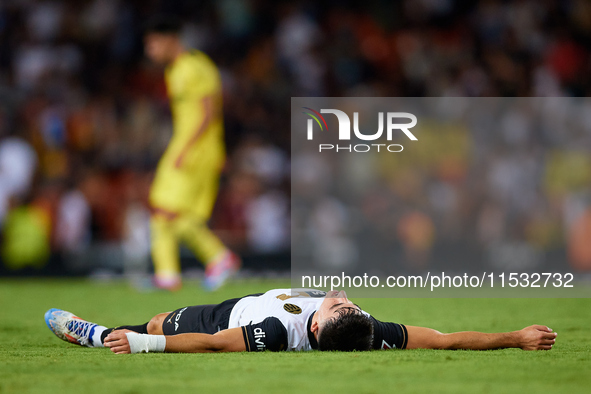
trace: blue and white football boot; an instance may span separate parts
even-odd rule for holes
[[[84,320],[69,312],[60,309],[52,308],[45,313],[45,322],[52,332],[60,339],[82,346],[93,347],[92,338],[95,328],[99,326],[99,325]]]

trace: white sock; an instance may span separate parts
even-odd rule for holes
[[[106,327],[98,325],[97,325],[93,328],[94,332],[92,334],[91,338],[93,345],[92,347],[104,347],[104,345],[101,340],[101,336],[103,332],[108,328]]]

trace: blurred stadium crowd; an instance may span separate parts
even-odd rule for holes
[[[584,0],[482,0],[328,1],[214,0],[3,0],[0,4],[0,221],[3,232],[1,256],[4,268],[45,267],[48,261],[73,271],[99,267],[141,266],[148,256],[149,234],[147,197],[152,173],[172,131],[162,71],[147,62],[142,53],[142,23],[154,13],[172,13],[184,17],[186,43],[209,54],[220,68],[223,77],[226,136],[229,156],[212,225],[228,245],[244,254],[268,255],[289,251],[290,96],[588,96],[591,92],[591,3]],[[513,197],[527,172],[543,165],[545,158],[533,155],[532,136],[517,132],[509,131],[486,137],[486,143],[469,145],[470,154],[490,158],[489,166],[478,162],[471,167],[505,197],[478,205],[475,217],[511,215]],[[413,184],[450,197],[430,172],[417,172]],[[586,150],[577,168],[587,168],[590,144],[588,134],[576,148]],[[460,188],[456,201],[479,199],[476,188]],[[575,185],[589,190],[588,178]],[[402,239],[413,234],[400,230]],[[554,139],[538,143],[553,144]]]
[[[346,113],[359,112],[359,130],[368,135],[378,128],[376,114],[395,109],[413,113],[420,121],[412,130],[419,141],[410,141],[403,135],[393,135],[394,150],[405,148],[401,153],[390,153],[385,149],[368,148],[370,142],[358,140],[357,153],[349,153],[347,141],[336,141],[334,134],[317,132],[312,142],[300,136],[305,114],[292,118],[292,243],[292,264],[302,271],[323,267],[327,275],[339,268],[358,275],[368,272],[385,275],[394,272],[426,272],[433,270],[479,273],[499,270],[559,272],[564,270],[591,271],[591,99],[570,97],[525,97],[513,98],[491,97],[439,97],[409,98],[373,98],[360,101],[354,98],[314,98],[297,99],[292,112],[305,105],[320,108],[338,108]],[[326,115],[329,129],[337,128],[335,117]],[[341,151],[325,148],[337,143]],[[323,144],[324,148],[320,153],[316,144]]]

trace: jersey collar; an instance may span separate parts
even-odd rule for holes
[[[307,325],[307,332],[309,341],[312,349],[316,350],[317,348],[318,350],[318,343],[314,335],[311,331],[311,327],[313,318],[316,311],[314,311],[309,317]]]

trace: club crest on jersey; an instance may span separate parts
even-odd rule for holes
[[[302,311],[300,307],[296,305],[288,303],[286,303],[283,307],[286,312],[293,314],[301,314]]]

